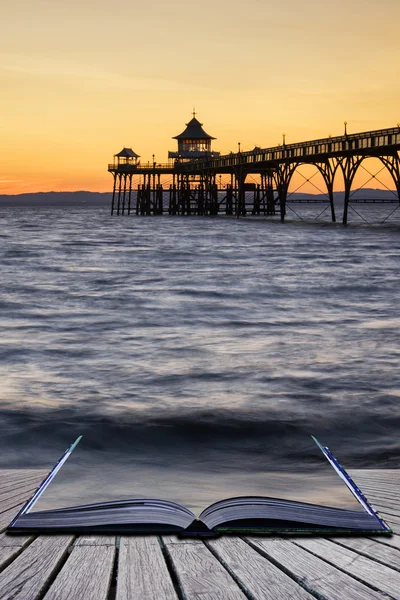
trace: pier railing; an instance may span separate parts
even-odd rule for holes
[[[174,162],[170,163],[155,163],[133,164],[126,163],[118,164],[112,163],[108,165],[108,170],[111,171],[116,170],[121,171],[125,170],[131,172],[136,171],[140,172],[144,170],[149,171],[154,171],[158,172],[160,169],[169,170],[174,170]]]
[[[366,132],[318,139],[309,141],[290,144],[283,143],[277,146],[266,148],[255,148],[249,151],[241,151],[210,159],[200,158],[185,162],[131,164],[108,164],[108,170],[113,171],[135,173],[167,171],[171,173],[181,171],[185,172],[233,167],[241,165],[249,165],[268,162],[281,162],[312,159],[319,155],[324,156],[328,155],[333,156],[343,155],[343,153],[366,153],[376,151],[380,148],[395,147],[400,147],[400,126],[397,127]]]
[[[251,150],[223,155],[216,159],[210,159],[204,160],[196,159],[183,165],[186,170],[228,167],[261,162],[293,160],[322,155],[338,155],[347,152],[367,152],[374,149],[391,146],[400,146],[400,126],[393,128],[319,139],[304,142],[289,144],[284,143],[277,146],[263,149],[257,148]]]

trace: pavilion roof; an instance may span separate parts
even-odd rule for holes
[[[133,158],[139,158],[140,156],[141,155],[137,155],[131,148],[127,148],[125,147],[117,154],[115,154],[116,157]]]
[[[209,140],[216,139],[205,132],[202,126],[203,124],[198,121],[194,116],[190,122],[186,124],[186,129],[182,133],[178,135],[173,137],[173,139],[182,140],[204,140],[208,139]]]

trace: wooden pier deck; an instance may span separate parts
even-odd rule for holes
[[[4,532],[7,525],[44,476],[41,470],[2,470],[0,480],[0,600],[172,600],[303,600],[310,599],[349,600],[400,599],[400,470],[352,470],[351,474],[374,506],[392,527],[395,535],[381,538],[357,537],[318,538],[302,537],[224,537],[204,541],[166,536],[120,536],[9,536]]]

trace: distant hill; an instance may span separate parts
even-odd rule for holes
[[[15,195],[0,195],[0,207],[81,207],[83,208],[109,206],[111,203],[112,193],[102,193],[86,191],[77,191],[75,192],[48,192],[30,193]]]
[[[109,207],[111,203],[112,193],[107,191],[103,193],[86,191],[78,191],[74,192],[49,192],[29,193],[17,195],[0,195],[0,207],[80,207],[82,208]],[[374,199],[394,199],[393,192],[386,190],[366,188],[357,191],[353,199],[363,198]],[[311,194],[295,193],[290,195],[289,200],[314,199],[323,199],[327,200],[327,196],[322,194]],[[334,197],[335,203],[339,204],[343,203],[344,192],[335,192]]]

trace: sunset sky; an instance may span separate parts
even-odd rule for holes
[[[70,190],[110,191],[113,182],[106,165],[123,146],[130,146],[147,162],[154,152],[157,162],[166,162],[168,150],[177,148],[172,136],[179,134],[190,119],[193,105],[206,131],[217,138],[212,147],[224,153],[237,150],[239,140],[242,150],[279,144],[285,131],[287,143],[343,133],[343,121],[347,119],[349,133],[395,126],[400,120],[400,46],[399,42],[400,4],[397,0],[283,0],[278,3],[265,0],[230,0],[123,2],[97,0],[16,0],[2,4],[2,32],[0,43],[1,109],[0,164],[0,193]],[[381,174],[382,180],[393,188],[388,174]]]

